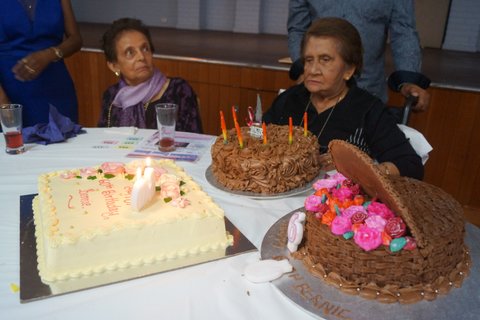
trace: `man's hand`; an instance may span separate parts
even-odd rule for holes
[[[430,101],[430,94],[424,89],[414,84],[408,83],[406,83],[402,85],[400,90],[401,94],[405,97],[411,96],[418,97],[418,101],[413,107],[412,105],[412,110],[417,112],[422,111],[426,111],[429,105]]]

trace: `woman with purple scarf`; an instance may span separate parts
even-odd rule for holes
[[[139,19],[122,18],[114,22],[102,37],[102,44],[109,69],[121,78],[118,83],[108,88],[103,95],[102,112],[99,123],[99,127],[111,127],[132,126],[140,128],[157,128],[155,105],[159,103],[176,103],[178,107],[176,130],[182,131],[202,133],[202,128],[196,94],[188,83],[180,78],[168,78],[153,65],[153,46],[149,30]]]

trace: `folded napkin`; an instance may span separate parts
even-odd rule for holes
[[[424,165],[429,158],[429,154],[433,149],[422,133],[413,128],[400,124],[398,126],[409,140],[410,143],[415,151],[421,158]]]
[[[71,121],[68,117],[64,116],[52,105],[50,105],[49,116],[49,122],[34,125],[34,126],[23,128],[22,132],[24,143],[37,143],[46,145],[47,144],[62,142],[81,133],[85,133],[81,126]]]

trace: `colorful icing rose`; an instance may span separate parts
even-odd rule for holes
[[[384,231],[387,221],[382,217],[378,215],[373,215],[375,216],[370,216],[366,219],[365,220],[365,225],[372,229],[374,229],[380,232]]]
[[[350,189],[352,193],[352,195],[354,195],[355,196],[360,194],[360,190],[361,190],[359,185],[357,184],[356,184],[351,187],[350,188]]]
[[[337,198],[340,202],[342,202],[344,201],[352,198],[352,193],[350,189],[351,188],[341,187],[338,189],[333,189],[332,192],[333,197]]]
[[[313,188],[316,190],[326,189],[330,189],[335,188],[338,183],[337,180],[333,179],[320,179],[313,184]]]
[[[162,184],[161,185],[160,194],[162,198],[168,198],[175,199],[179,197],[180,197],[180,188],[178,182],[173,182],[169,181]]]
[[[379,202],[373,201],[368,205],[367,211],[369,215],[378,215],[387,220],[394,217],[395,216],[393,212],[384,204]]]
[[[310,195],[305,199],[304,206],[306,210],[314,212],[320,212],[320,209],[324,207],[326,205],[322,204],[322,197],[314,195]]]
[[[110,174],[114,175],[117,174],[121,174],[125,172],[125,167],[124,163],[120,162],[104,162],[100,167],[104,174]]]
[[[368,213],[367,215],[366,211],[356,211],[353,215],[352,214],[350,218],[352,223],[352,224],[356,224],[363,223],[368,217]]]
[[[330,177],[334,180],[338,183],[336,184],[342,184],[343,182],[344,181],[348,179],[342,174],[338,172],[336,173]]]
[[[337,215],[333,220],[330,226],[332,233],[336,235],[342,235],[347,232],[351,231],[352,224],[349,218],[343,216],[339,216]]]
[[[337,216],[335,212],[333,211],[328,210],[322,215],[321,220],[322,224],[328,225],[329,226],[335,218]]]
[[[388,220],[385,226],[385,232],[391,236],[393,238],[398,238],[402,236],[406,233],[406,226],[402,218],[400,217],[393,217]]]
[[[354,236],[354,242],[360,247],[366,251],[370,251],[375,249],[379,247],[382,243],[382,239],[381,234],[378,230],[371,228],[365,225],[361,225],[358,229]]]
[[[342,215],[348,218],[351,218],[356,212],[360,212],[365,213],[368,217],[367,212],[363,207],[363,206],[356,205],[352,205],[344,210],[343,211]],[[358,222],[360,222],[359,220]]]
[[[416,243],[415,239],[409,236],[406,236],[405,238],[406,242],[405,246],[402,248],[405,250],[414,250],[416,247]]]

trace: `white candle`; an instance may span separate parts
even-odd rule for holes
[[[135,211],[139,211],[143,208],[154,198],[155,192],[154,170],[150,167],[146,167],[143,176],[141,168],[137,168],[136,179],[132,189],[131,198],[131,206]]]

